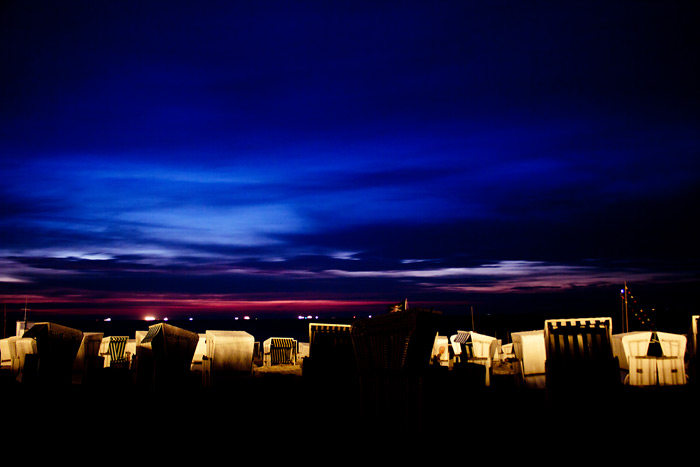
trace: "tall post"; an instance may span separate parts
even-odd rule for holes
[[[628,332],[628,289],[625,280],[624,287],[624,311],[623,320],[624,332]]]

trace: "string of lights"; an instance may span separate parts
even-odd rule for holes
[[[631,331],[629,322],[630,317],[635,325],[636,330],[645,330],[650,331],[655,329],[655,325],[652,316],[652,314],[656,309],[643,306],[631,292],[626,283],[620,292],[621,298],[623,302],[623,310],[625,322],[624,324],[625,328],[624,331]]]

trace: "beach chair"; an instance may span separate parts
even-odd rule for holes
[[[497,348],[498,342],[496,338],[469,331],[458,331],[458,333],[450,337],[455,353],[455,360],[466,365],[470,363],[485,366],[485,379],[484,384],[490,387],[490,377],[492,364]]]
[[[283,364],[296,364],[296,357],[297,341],[292,338],[271,337],[264,341],[264,361],[267,366]]]
[[[31,382],[36,375],[35,373],[37,369],[34,362],[32,361],[37,355],[37,347],[35,339],[29,337],[25,338],[23,337],[17,339],[15,342],[15,347],[19,365],[16,380],[19,382]],[[28,358],[30,362],[26,372],[24,371]]]
[[[587,395],[593,397],[609,395],[620,383],[618,359],[613,355],[612,344],[612,318],[584,318],[580,319],[546,320],[545,325],[546,361],[546,385],[548,398],[563,400],[562,397]]]
[[[303,367],[304,375],[308,377],[320,376],[327,377],[355,377],[357,369],[350,331],[352,326],[348,324],[337,324],[309,323],[309,356],[303,360]]]
[[[437,365],[449,367],[450,366],[451,354],[450,350],[451,346],[450,343],[450,339],[446,336],[436,335],[433,347],[432,354],[432,364]]]
[[[75,359],[73,367],[73,384],[81,384],[85,381],[89,380],[100,368],[104,367],[104,357],[99,354],[103,336],[103,332],[87,332],[83,334],[83,338]]]
[[[698,336],[698,332],[700,329],[700,315],[693,315],[691,318],[691,324],[688,339],[688,369],[689,383],[693,385],[696,388],[700,389],[700,350],[698,347],[700,343]]]
[[[16,342],[19,337],[15,336],[11,336],[11,337],[0,339],[0,353],[1,363],[0,367],[4,373],[10,374],[13,378],[16,377],[19,371],[19,359],[16,348]]]
[[[39,382],[52,385],[72,385],[72,373],[74,361],[83,338],[83,332],[79,330],[49,322],[35,324],[22,335],[26,338],[31,338],[36,341],[37,359],[32,359],[32,364],[36,366],[35,370]],[[27,364],[25,359],[25,370]]]
[[[190,370],[195,351],[199,341],[199,334],[165,323],[159,323],[149,327],[148,333],[136,347],[137,360],[136,375],[136,384],[140,387],[155,391],[163,391],[180,390],[192,383]]]
[[[521,331],[511,333],[512,345],[512,352],[516,360],[520,384],[525,388],[542,390],[546,388],[546,350],[544,334],[544,330],[533,330],[531,331]]]
[[[129,368],[130,364],[130,353],[126,351],[126,348],[128,340],[128,336],[110,336],[108,339],[108,349],[107,354],[109,357],[109,367],[116,368]]]
[[[421,427],[423,423],[427,400],[430,396],[426,388],[427,380],[430,376],[432,350],[441,317],[441,312],[415,309],[400,311],[354,321],[351,327],[351,337],[358,367],[362,413],[367,419],[368,425],[380,428],[386,423],[404,428]]]
[[[207,330],[205,334],[206,344],[206,352],[203,358],[203,382],[205,386],[211,386],[223,384],[234,380],[240,376],[252,374],[253,366],[254,336],[244,331],[223,331]]]

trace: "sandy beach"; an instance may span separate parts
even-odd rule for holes
[[[420,403],[415,399],[387,413],[368,413],[361,401],[358,381],[353,378],[310,378],[304,375],[302,364],[294,365],[256,366],[251,374],[238,376],[224,386],[207,388],[197,385],[158,392],[144,391],[126,383],[125,375],[107,371],[100,384],[59,388],[29,387],[5,382],[2,388],[6,419],[11,421],[12,430],[52,444],[78,443],[98,450],[118,439],[134,444],[180,446],[203,443],[222,449],[226,446],[248,446],[252,443],[292,446],[308,443],[346,443],[350,440],[433,439],[475,443],[482,449],[503,446],[532,446],[545,443],[560,447],[583,442],[622,442],[650,436],[657,442],[675,441],[686,434],[679,429],[698,415],[697,391],[691,386],[649,389],[623,387],[605,400],[580,397],[558,405],[548,403],[545,392],[518,387],[507,373],[494,375],[491,387],[478,386],[457,372],[439,371],[422,382]]]

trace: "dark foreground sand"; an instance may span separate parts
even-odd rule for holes
[[[635,390],[626,386],[605,395],[573,394],[554,404],[543,391],[523,389],[508,376],[494,377],[492,387],[482,387],[455,372],[439,372],[424,381],[419,397],[395,398],[395,404],[383,403],[368,410],[356,378],[302,375],[300,367],[279,368],[236,377],[213,389],[196,384],[160,391],[145,390],[127,382],[123,373],[106,372],[100,380],[90,385],[57,388],[5,383],[1,387],[4,402],[3,439],[30,440],[38,448],[34,455],[73,455],[71,450],[102,455],[136,453],[128,458],[134,461],[156,449],[164,456],[177,460],[220,452],[255,451],[256,458],[263,456],[313,456],[317,449],[343,449],[347,456],[364,456],[369,445],[399,457],[426,450],[488,454],[495,457],[558,455],[594,456],[602,446],[608,448],[608,456],[647,458],[671,448],[680,456],[684,449],[696,449],[689,441],[698,437],[698,391],[692,386]]]

